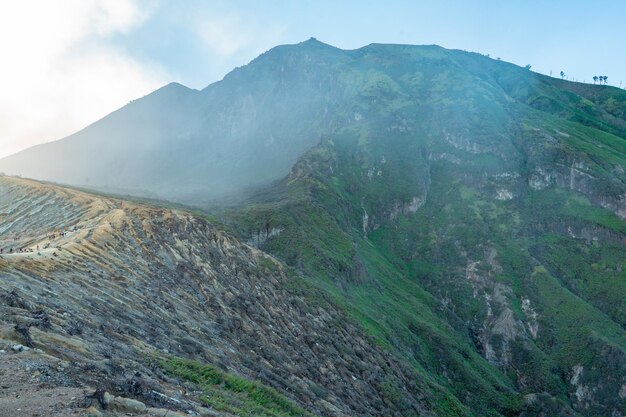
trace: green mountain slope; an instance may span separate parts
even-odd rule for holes
[[[258,193],[244,206],[224,210],[220,216],[243,238],[288,262],[314,285],[327,291],[379,344],[411,364],[426,380],[449,391],[452,405],[459,403],[476,415],[578,415],[601,416],[623,412],[626,402],[626,282],[624,250],[626,226],[624,219],[626,153],[623,114],[616,110],[626,95],[617,89],[597,86],[578,87],[477,55],[431,48],[375,45],[352,52],[359,57],[352,78],[355,99],[345,111],[347,121],[299,160],[286,179]],[[455,405],[445,412],[453,416],[457,409]]]

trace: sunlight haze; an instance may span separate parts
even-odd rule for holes
[[[234,67],[244,65],[261,53],[279,44],[298,43],[311,37],[340,48],[353,49],[372,43],[436,44],[448,48],[474,51],[521,65],[531,64],[533,70],[557,77],[562,69],[570,80],[592,82],[593,75],[609,75],[608,84],[621,86],[626,62],[622,41],[626,36],[622,19],[626,14],[626,3],[618,1],[603,2],[602,10],[596,10],[587,2],[556,1],[548,3],[535,1],[498,3],[486,1],[393,2],[393,7],[382,7],[369,2],[328,2],[186,1],[184,9],[179,2],[164,0],[76,0],[60,2],[28,0],[24,1],[3,1],[0,6],[0,45],[4,54],[0,72],[0,158],[33,145],[62,138],[94,122],[114,110],[172,81],[200,90],[220,79]]]

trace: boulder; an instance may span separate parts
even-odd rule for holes
[[[121,397],[114,397],[110,404],[111,409],[124,412],[137,413],[144,413],[147,408],[145,404],[137,400]]]

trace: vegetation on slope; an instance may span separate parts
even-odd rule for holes
[[[381,345],[412,365],[433,389],[444,389],[448,397],[477,415],[536,415],[551,408],[555,415],[602,415],[625,407],[619,392],[626,370],[625,298],[623,249],[626,225],[620,217],[626,166],[622,122],[607,114],[603,99],[572,109],[573,102],[589,100],[554,81],[502,63],[468,64],[471,58],[456,52],[433,51],[412,58],[431,62],[417,70],[407,65],[410,48],[373,46],[362,52],[368,71],[355,81],[360,92],[353,105],[360,119],[324,139],[295,165],[289,177],[269,191],[258,193],[247,206],[226,210],[220,215],[242,237],[286,261],[313,285],[324,290]],[[565,109],[546,108],[527,96],[540,92]],[[439,405],[441,415],[455,415],[442,401]],[[252,239],[272,229],[277,232],[264,239]],[[449,62],[467,63],[465,73]],[[623,100],[622,93],[613,91],[614,100]]]
[[[339,307],[378,345],[414,370],[415,385],[395,376],[391,362],[381,358],[373,380],[358,380],[366,399],[375,396],[367,407],[413,415],[422,399],[436,415],[531,416],[540,414],[602,416],[623,412],[625,405],[626,352],[623,251],[626,227],[625,93],[615,88],[564,82],[479,55],[433,47],[372,45],[353,51],[342,51],[312,40],[302,44],[275,48],[202,92],[192,92],[191,113],[182,106],[163,121],[177,144],[154,150],[155,159],[130,165],[142,169],[137,187],[146,185],[167,191],[178,201],[207,205],[212,193],[249,183],[271,185],[234,196],[229,202],[246,201],[217,214],[240,237],[285,261],[299,277],[282,283],[317,307],[320,291],[331,301],[317,311]],[[167,113],[167,101],[158,100],[162,94],[187,95],[174,85],[133,108],[137,111],[152,102]],[[185,167],[150,165],[164,150],[185,160]],[[300,388],[301,401],[319,404],[325,391],[312,387],[310,397]],[[326,346],[323,353],[344,360],[352,346],[344,340],[338,353]],[[194,130],[186,137],[176,121],[181,110]],[[345,395],[352,373],[336,379]],[[321,381],[317,366],[309,365],[308,375]],[[351,371],[362,368],[361,358],[352,356]],[[354,411],[363,402],[344,395]],[[308,364],[315,364],[315,343],[306,343],[312,352]],[[288,339],[289,353],[297,352],[297,343]],[[43,151],[44,160],[63,161]],[[181,188],[190,179],[196,181],[195,188]],[[246,364],[261,375],[261,364]],[[241,302],[242,318],[250,312]],[[334,322],[325,334],[337,332]],[[144,174],[154,183],[141,183]],[[88,157],[80,159],[91,169]]]
[[[223,372],[208,364],[203,364],[196,361],[172,357],[158,359],[160,366],[170,375],[178,377],[195,384],[203,391],[200,400],[208,406],[217,411],[231,413],[239,416],[298,417],[312,416],[309,412],[299,407],[276,391],[257,382]]]

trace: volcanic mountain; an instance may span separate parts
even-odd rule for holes
[[[100,375],[77,370],[72,385],[103,389],[159,407],[149,391],[182,401],[174,392],[181,383],[199,394],[174,408],[184,411],[203,404],[214,411],[246,415],[259,404],[248,391],[229,390],[229,379],[279,396],[263,412],[330,415],[620,416],[626,410],[626,92],[614,87],[567,82],[477,54],[431,46],[371,45],[347,52],[314,40],[275,48],[199,92],[173,83],[134,102],[68,138],[30,149],[0,161],[0,171],[78,187],[83,191],[9,177],[1,179],[0,245],[15,251],[0,258],[6,302],[5,337],[17,343],[28,328],[34,345],[52,356],[99,368]],[[131,368],[152,388],[136,393],[124,388]],[[83,335],[71,335],[75,315],[85,322]],[[39,310],[50,316],[51,327],[41,329]],[[66,346],[65,338],[81,345],[80,353]],[[84,188],[118,197],[87,194]],[[56,348],[50,335],[65,342]]]

